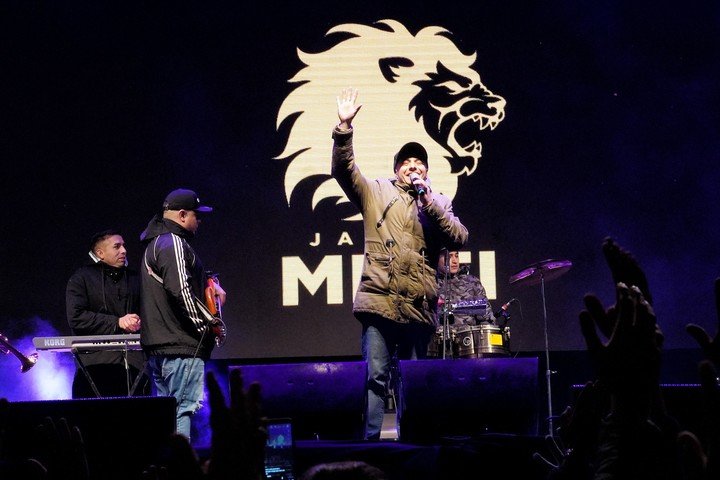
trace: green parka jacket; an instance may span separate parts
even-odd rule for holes
[[[364,224],[364,259],[361,277],[353,307],[354,314],[371,313],[399,323],[419,322],[432,326],[437,325],[436,312],[438,289],[436,279],[436,268],[440,249],[458,250],[466,243],[469,233],[454,214],[450,198],[433,191],[433,203],[420,209],[411,186],[392,179],[371,180],[363,176],[355,162],[352,144],[353,130],[344,131],[337,128],[333,131],[332,174],[350,200],[361,212]]]

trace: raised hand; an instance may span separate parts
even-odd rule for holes
[[[637,261],[632,254],[621,247],[612,238],[608,237],[603,242],[602,249],[613,278],[613,280],[616,285],[621,282],[627,285],[633,285],[638,287],[647,301],[652,305],[652,298],[646,277],[644,272]]]
[[[629,287],[622,282],[616,286],[617,300],[615,307],[611,312],[604,311],[599,300],[591,294],[585,297],[586,310],[580,313],[581,330],[585,338],[589,353],[597,371],[598,379],[601,385],[610,388],[610,393],[635,395],[641,393],[650,393],[651,389],[656,389],[659,381],[660,358],[663,336],[656,322],[654,311],[639,288],[635,286]],[[596,324],[603,330],[612,327],[608,341],[604,344],[597,335]],[[636,396],[633,400],[648,401],[647,397]]]
[[[687,431],[680,432],[678,436],[678,443],[680,451],[680,459],[684,470],[685,478],[689,480],[702,480],[720,478],[720,387],[717,381],[718,372],[709,360],[702,360],[698,367],[703,394],[703,400],[705,411],[705,427],[703,431],[705,437],[702,442],[694,433]]]
[[[215,479],[258,480],[264,478],[264,452],[267,433],[263,420],[260,416],[260,386],[256,383],[252,384],[246,393],[243,389],[243,380],[239,369],[233,369],[230,375],[230,386],[231,396],[230,407],[226,406],[224,395],[212,372],[208,372],[206,376],[210,408],[210,421],[212,432],[211,458],[208,468],[208,478]]]
[[[70,426],[64,417],[56,421],[47,416],[43,423],[37,427],[39,442],[42,452],[38,459],[29,460],[44,468],[48,479],[61,479],[86,480],[91,478],[83,439],[79,428],[75,426]]]
[[[592,478],[590,463],[593,454],[597,446],[599,428],[603,414],[600,405],[600,393],[593,382],[587,382],[572,406],[567,408],[560,416],[558,420],[557,436],[553,437],[549,435],[545,437],[546,450],[550,454],[545,456],[535,452],[532,458],[548,471],[547,480],[580,480]]]
[[[604,413],[602,406],[602,394],[592,381],[586,383],[572,406],[567,408],[559,417],[557,430],[558,436],[574,453],[584,456],[589,456],[596,447],[598,429]]]
[[[690,324],[686,325],[686,331],[695,339],[702,349],[707,359],[713,362],[716,367],[720,367],[720,277],[714,281],[715,302],[718,320],[718,326],[715,337],[711,338],[709,334],[701,326],[694,324]]]
[[[204,475],[197,454],[192,447],[187,437],[181,434],[176,433],[168,437],[167,441],[162,448],[162,464],[156,465],[151,465],[142,472],[142,480],[173,480],[177,479],[190,480],[204,480]]]
[[[351,128],[352,121],[362,106],[362,104],[355,105],[358,95],[358,90],[351,88],[345,88],[337,98],[338,114],[340,122],[339,128],[346,130]]]

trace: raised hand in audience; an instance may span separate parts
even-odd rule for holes
[[[717,379],[718,373],[711,361],[703,360],[699,365],[699,372],[703,396],[703,406],[706,413],[704,427],[701,432],[702,442],[698,437],[695,432],[683,431],[678,436],[679,449],[686,480],[707,480],[720,478],[720,387]]]
[[[597,446],[599,427],[603,412],[600,408],[600,393],[593,382],[587,382],[583,388],[572,406],[568,406],[558,418],[556,422],[557,428],[557,436],[545,436],[545,442],[551,458],[549,459],[538,453],[533,454],[533,458],[547,469],[547,478],[554,480],[582,480],[592,478],[592,464],[593,456]]]
[[[42,424],[37,427],[38,443],[41,451],[38,457],[29,460],[33,478],[44,478],[52,480],[86,480],[90,478],[90,474],[84,441],[78,427],[69,425],[64,417],[56,421],[48,416]]]
[[[714,284],[715,302],[718,322],[718,326],[714,339],[701,326],[691,323],[686,326],[686,331],[695,339],[702,349],[707,359],[713,362],[716,368],[720,368],[720,278],[717,278]]]
[[[264,452],[267,432],[264,420],[260,415],[260,385],[254,382],[245,393],[243,389],[243,379],[239,369],[232,369],[230,376],[230,407],[226,405],[223,393],[212,372],[208,372],[206,376],[210,407],[210,424],[212,429],[211,456],[207,470],[208,477],[212,479],[256,480],[264,478]]]
[[[195,451],[192,447],[187,437],[181,434],[174,433],[168,437],[166,442],[162,445],[157,463],[144,470],[142,476],[143,480],[202,480],[204,476],[198,457]]]
[[[652,305],[652,298],[647,279],[645,274],[638,262],[631,253],[620,246],[610,236],[603,240],[602,250],[613,278],[614,284],[623,283],[626,285],[638,287],[647,301]]]
[[[663,340],[662,332],[656,322],[654,311],[637,286],[630,287],[620,282],[616,287],[616,303],[613,309],[605,310],[598,298],[593,295],[586,295],[585,300],[586,309],[580,313],[581,328],[593,364],[595,368],[599,385],[608,389],[611,394],[628,396],[627,400],[637,406],[639,402],[648,402],[648,394],[655,394],[658,388],[660,365],[660,357]],[[596,324],[601,329],[611,331],[606,343],[601,341],[596,330]],[[624,404],[617,407],[629,406]]]
[[[607,310],[595,295],[587,295],[584,299],[586,309],[580,313],[580,325],[597,376],[596,387],[609,393],[610,413],[600,424],[597,450],[594,457],[595,478],[617,479],[622,478],[675,478],[679,470],[676,458],[676,443],[677,427],[674,421],[666,415],[659,388],[660,365],[663,336],[650,303],[646,297],[650,292],[644,272],[631,254],[614,243],[610,238],[603,243],[603,251],[616,283],[616,302]],[[598,329],[608,338],[603,342],[598,334]],[[636,282],[628,285],[625,281]]]
[[[701,326],[694,324],[688,324],[685,329],[697,342],[704,352],[706,360],[701,361],[698,368],[703,395],[703,406],[705,415],[704,427],[701,432],[682,431],[678,436],[678,442],[680,447],[682,462],[686,478],[692,480],[700,480],[720,478],[720,387],[718,383],[718,373],[717,368],[720,364],[720,277],[714,281],[714,293],[715,303],[719,325],[714,339]]]

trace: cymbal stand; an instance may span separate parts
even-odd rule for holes
[[[540,279],[542,302],[543,308],[544,330],[545,349],[546,371],[547,405],[548,405],[548,434],[552,437],[554,432],[553,427],[553,410],[552,403],[551,380],[551,376],[552,372],[550,366],[549,344],[548,339],[548,324],[544,278],[542,271],[540,271]]]

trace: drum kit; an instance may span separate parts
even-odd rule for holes
[[[445,304],[443,312],[444,321],[434,334],[428,349],[428,358],[458,358],[465,359],[472,358],[505,357],[510,356],[510,331],[507,321],[510,315],[506,315],[506,323],[502,326],[486,323],[478,325],[467,325],[456,327],[449,325],[447,320],[450,314],[483,315],[488,307],[486,300],[466,300]],[[509,280],[509,285],[526,286],[534,286],[539,285],[542,299],[544,330],[549,434],[553,435],[552,414],[551,374],[549,354],[547,309],[545,291],[545,283],[561,276],[573,266],[570,260],[547,259],[533,264],[512,275]]]
[[[447,336],[443,334],[444,327],[438,327],[429,345],[427,356],[431,358],[442,358],[443,337],[445,337],[446,358],[464,358],[505,357],[510,355],[509,342],[510,337],[509,326],[502,327],[485,323],[480,325],[465,325],[458,327],[449,327]]]
[[[428,358],[476,358],[496,356],[509,356],[509,329],[506,325],[502,328],[491,324],[485,323],[480,325],[444,326],[438,326],[428,348]],[[456,315],[476,315],[485,316],[489,304],[483,299],[476,300],[463,300],[448,304],[448,309],[446,313]],[[446,342],[443,347],[443,338]],[[445,330],[447,334],[443,334]]]

